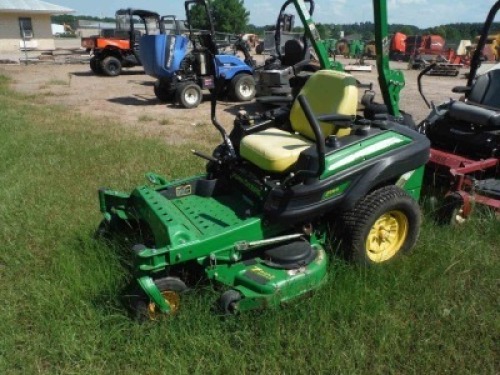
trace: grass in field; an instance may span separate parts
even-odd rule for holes
[[[160,119],[159,122],[160,125],[165,125],[163,126],[171,125],[173,124],[171,120],[172,119],[166,118],[162,118],[164,119]]]
[[[0,374],[168,374],[246,373],[253,374],[354,374],[426,374],[461,373],[482,374],[498,372],[498,278],[499,222],[484,214],[459,229],[436,226],[426,219],[419,243],[412,255],[386,267],[373,269],[362,269],[332,258],[328,283],[310,298],[297,301],[279,310],[250,313],[224,320],[209,311],[219,292],[204,284],[183,297],[180,313],[175,318],[140,326],[129,319],[119,300],[119,295],[129,276],[120,261],[117,250],[93,239],[92,235],[100,219],[97,201],[97,187],[108,186],[127,191],[144,182],[143,172],[157,171],[171,178],[202,172],[203,162],[188,153],[191,148],[208,150],[216,144],[191,144],[167,147],[159,140],[144,139],[118,126],[73,114],[65,108],[43,106],[9,90],[7,80],[0,76],[0,245],[0,297],[3,303],[0,313]]]
[[[53,86],[68,86],[70,85],[70,81],[69,80],[67,81],[59,79],[50,79],[44,84],[40,86],[40,89],[48,89],[52,87]]]
[[[155,118],[151,116],[146,114],[147,115],[141,115],[138,117],[138,121],[141,122],[150,122],[155,120]]]
[[[69,81],[58,79],[51,79],[46,83],[49,85],[69,85]]]

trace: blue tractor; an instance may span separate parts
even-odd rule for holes
[[[157,78],[154,87],[154,93],[161,102],[175,101],[185,108],[195,108],[202,102],[202,89],[214,90],[215,84],[215,78],[224,77],[225,85],[222,91],[236,101],[248,101],[254,98],[256,89],[253,74],[254,63],[249,54],[244,42],[238,39],[234,44],[236,50],[242,51],[245,57],[244,62],[234,54],[228,55],[220,53],[219,47],[212,42],[215,54],[215,59],[210,58],[212,51],[207,51],[199,39],[207,39],[216,40],[210,11],[206,2],[202,0],[187,0],[185,4],[189,36],[183,34],[181,28],[182,22],[176,21],[174,16],[171,22],[174,27],[172,31],[165,27],[160,35],[145,35],[140,42],[140,55],[146,74]],[[189,18],[190,10],[193,5],[201,5],[207,15],[209,30],[193,32]],[[210,64],[215,64],[215,69],[210,69]],[[164,16],[163,25],[168,24]],[[209,74],[214,71],[218,77]]]

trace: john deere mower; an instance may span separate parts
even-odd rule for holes
[[[180,293],[187,288],[184,270],[197,270],[224,290],[217,303],[223,313],[236,313],[258,308],[276,307],[319,288],[327,280],[328,248],[330,241],[340,244],[348,258],[365,265],[383,264],[411,251],[418,237],[421,220],[417,200],[421,189],[423,169],[429,155],[429,142],[426,137],[385,117],[370,120],[357,115],[358,91],[355,78],[348,73],[320,69],[307,81],[290,109],[280,109],[253,117],[242,110],[236,117],[233,130],[228,135],[216,117],[216,94],[225,83],[216,79],[216,90],[212,96],[211,119],[224,141],[209,156],[194,150],[194,154],[207,160],[205,174],[172,181],[154,173],[147,173],[148,185],[138,186],[130,194],[103,188],[99,192],[100,209],[105,218],[99,229],[104,233],[116,231],[116,235],[137,238],[129,233],[135,231],[140,239],[132,246],[134,281],[137,286],[132,305],[139,316],[152,317],[175,312],[179,306]],[[375,1],[376,26],[380,27],[379,38],[387,35],[385,1]],[[210,57],[210,69],[214,74],[216,62],[211,33],[198,35],[198,41]],[[380,59],[381,82],[387,82],[388,59]],[[398,116],[397,100],[390,106]]]
[[[484,24],[478,44],[471,61],[467,85],[453,88],[453,92],[463,94],[462,100],[450,100],[438,105],[433,104],[430,114],[418,126],[420,132],[429,138],[432,146],[430,160],[426,168],[426,185],[432,188],[434,194],[444,191],[444,197],[436,211],[438,221],[443,223],[460,224],[467,220],[476,204],[480,204],[491,208],[500,213],[500,69],[494,69],[476,77],[476,73],[483,59],[481,53],[488,37],[488,33],[500,7],[500,1],[496,1],[490,11]],[[427,105],[431,107],[422,92],[421,79],[432,66],[420,72],[419,83],[420,92]]]

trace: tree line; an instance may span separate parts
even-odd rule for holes
[[[210,0],[210,5],[215,27],[217,31],[237,34],[248,33],[263,35],[265,31],[273,30],[276,25],[257,26],[249,23],[250,12],[244,7],[244,0]],[[472,40],[480,34],[483,23],[452,23],[423,29],[413,25],[397,24],[389,25],[389,33],[401,32],[407,35],[418,35],[433,34],[440,35],[446,39],[449,44],[465,39]],[[353,37],[357,39],[370,40],[374,38],[374,22],[360,22],[349,24],[330,24],[316,23],[317,28],[323,39],[340,39],[342,34],[346,37]],[[114,18],[108,17],[101,18],[93,16],[56,15],[51,17],[53,23],[64,23],[76,28],[77,20],[92,20],[104,22],[114,22]],[[190,17],[193,27],[202,29],[207,27],[207,19],[204,9],[196,4],[191,10]],[[500,23],[494,23],[490,31],[494,34],[500,32]],[[293,30],[299,32],[304,30],[298,24]]]

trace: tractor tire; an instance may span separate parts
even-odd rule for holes
[[[113,56],[109,56],[105,58],[104,58],[101,63],[101,68],[104,75],[112,77],[120,75],[122,67],[122,65],[119,59]]]
[[[171,101],[174,97],[175,91],[170,90],[169,86],[167,84],[163,83],[159,80],[157,80],[154,84],[154,93],[158,100],[165,103]]]
[[[264,50],[264,45],[263,43],[259,43],[255,48],[255,50],[256,54],[261,55],[263,54]]]
[[[230,85],[230,92],[232,97],[237,101],[248,101],[252,100],[255,96],[256,92],[256,84],[254,79],[252,75],[244,74],[239,74],[231,80]]]
[[[101,63],[100,62],[96,57],[92,57],[89,62],[91,71],[95,74],[98,75],[102,75]]]
[[[392,185],[378,189],[359,200],[353,209],[345,213],[342,218],[344,226],[342,241],[344,253],[349,259],[361,265],[368,266],[381,264],[396,259],[399,255],[409,253],[413,248],[419,235],[421,223],[421,215],[418,203],[414,200],[403,190],[396,186]]]
[[[177,277],[166,277],[154,280],[154,282],[167,302],[170,304],[171,308],[170,314],[174,314],[178,311],[180,304],[180,294],[184,293],[188,289],[185,283]],[[164,315],[158,308],[154,302],[149,300],[141,288],[137,286],[136,292],[132,293],[133,301],[131,305],[133,316],[140,322],[157,320]]]
[[[186,82],[179,85],[176,91],[176,100],[182,107],[187,108],[194,108],[198,106],[202,101],[202,97],[201,88],[197,84],[190,82]]]

